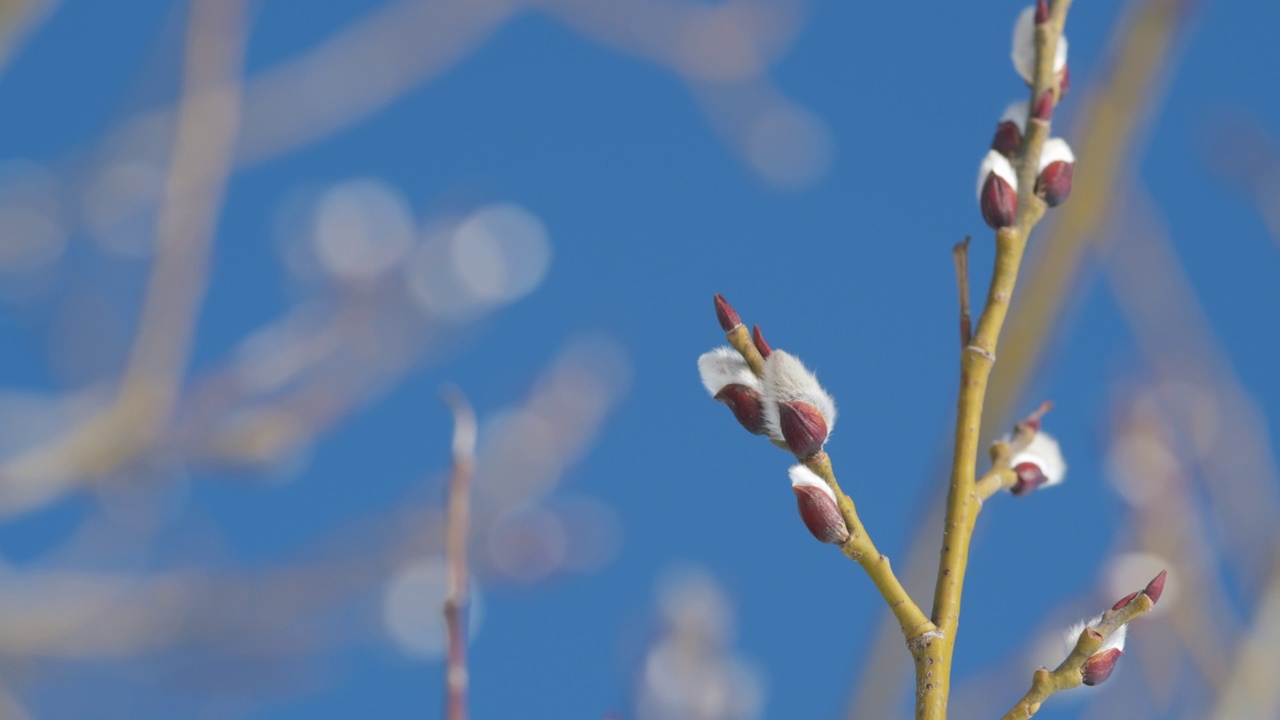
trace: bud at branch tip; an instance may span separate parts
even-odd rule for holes
[[[742,324],[741,318],[736,311],[732,308],[721,294],[717,293],[714,297],[715,308],[718,321],[722,328],[726,333],[730,331],[734,328]]]

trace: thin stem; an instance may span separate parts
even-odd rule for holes
[[[836,479],[828,454],[823,450],[803,461],[805,465],[816,474],[825,480],[836,494],[837,503],[850,534],[849,538],[841,547],[842,552],[861,566],[882,596],[897,620],[908,643],[937,629],[909,594],[893,572],[888,557],[880,553],[869,536],[857,513],[856,508],[851,498],[842,492]]]
[[[447,389],[443,395],[454,416],[454,432],[452,444],[453,464],[449,487],[446,515],[446,551],[448,566],[448,587],[443,609],[447,635],[447,651],[445,681],[446,693],[445,719],[450,720],[464,720],[468,717],[467,702],[469,679],[467,662],[468,590],[467,545],[469,530],[470,481],[474,470],[477,426],[473,410],[463,395],[455,389]]]
[[[995,265],[984,308],[971,341],[962,352],[954,451],[943,530],[943,543],[935,592],[932,619],[938,628],[939,638],[916,655],[917,681],[916,717],[920,720],[944,720],[946,713],[964,577],[967,569],[969,548],[980,502],[975,498],[975,475],[983,405],[1001,329],[1009,310],[1028,235],[1045,211],[1045,204],[1033,193],[1040,154],[1049,130],[1048,122],[1030,119],[1016,163],[1019,191],[1017,224],[997,231]],[[1052,4],[1049,20],[1034,30],[1037,55],[1031,102],[1058,85],[1052,62],[1071,0],[1058,0]]]
[[[953,257],[956,270],[960,317],[959,322],[961,348],[968,346],[972,337],[970,299],[970,286],[968,266],[968,250],[971,238],[967,235],[964,241],[953,246]]]

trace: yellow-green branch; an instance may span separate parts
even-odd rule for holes
[[[943,531],[943,544],[935,591],[932,619],[940,635],[916,654],[917,680],[916,717],[920,720],[945,720],[961,599],[971,539],[980,501],[975,494],[975,477],[983,405],[1000,335],[1011,301],[1029,233],[1046,209],[1034,192],[1040,154],[1049,133],[1049,122],[1030,118],[1016,164],[1018,180],[1018,213],[1016,225],[997,231],[995,265],[985,304],[970,343],[962,353],[954,452]],[[1058,87],[1053,64],[1057,44],[1071,0],[1058,0],[1052,4],[1049,20],[1035,28],[1036,63],[1031,92],[1031,107],[1046,92]]]

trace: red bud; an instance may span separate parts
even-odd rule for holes
[[[1124,651],[1115,648],[1099,652],[1090,657],[1082,666],[1083,684],[1090,686],[1095,686],[1105,681],[1112,673],[1117,661]]]
[[[780,429],[788,446],[799,460],[803,460],[813,455],[822,449],[828,434],[828,427],[825,419],[817,408],[810,404],[798,401],[778,403]]]
[[[991,149],[995,150],[1008,158],[1014,157],[1020,148],[1022,137],[1021,131],[1017,123],[1009,119],[998,124],[997,129],[991,144]]]
[[[1065,201],[1071,192],[1073,176],[1073,163],[1060,160],[1048,164],[1041,172],[1036,182],[1036,191],[1050,207],[1054,207]]]
[[[772,354],[772,350],[763,337],[758,325],[753,325],[752,334],[753,343],[762,356],[762,357],[767,358]]]
[[[1044,484],[1047,480],[1039,466],[1031,462],[1023,462],[1014,467],[1017,478],[1015,484],[1010,490],[1013,495],[1018,496],[1027,494]]]
[[[726,404],[732,411],[739,423],[750,432],[757,435],[765,433],[761,396],[756,390],[740,384],[733,383],[725,386],[715,395],[715,399]]]
[[[1163,592],[1164,587],[1167,574],[1167,570],[1162,570],[1158,575],[1149,582],[1142,592],[1150,598],[1153,604],[1157,603]]]
[[[1035,24],[1040,25],[1048,22],[1049,18],[1049,8],[1046,0],[1037,0],[1035,15]]]
[[[814,537],[824,543],[841,544],[849,538],[849,532],[836,504],[824,489],[808,485],[793,485],[793,490],[796,494],[799,512],[804,523]]]
[[[1124,597],[1115,604],[1111,609],[1113,612],[1127,606],[1139,593],[1136,591]]]
[[[1048,122],[1047,121],[1051,120],[1055,104],[1052,90],[1045,90],[1035,104],[1032,111],[1031,118]]]
[[[734,328],[742,324],[740,317],[736,311],[730,306],[722,295],[718,293],[714,297],[716,314],[720,325],[726,333],[730,331]]]
[[[1013,225],[1016,217],[1017,209],[1017,193],[1009,183],[993,172],[988,174],[982,189],[980,206],[984,220],[992,228],[997,229]]]

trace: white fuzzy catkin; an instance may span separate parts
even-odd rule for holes
[[[1042,150],[1037,173],[1042,171],[1050,164],[1054,162],[1061,161],[1069,163],[1075,163],[1075,158],[1073,152],[1067,142],[1061,138],[1054,137],[1045,141]]]
[[[1025,100],[1011,102],[1006,108],[1000,118],[999,123],[1013,121],[1021,131],[1025,133],[1027,121],[1029,117],[1029,101]]]
[[[1035,6],[1033,5],[1024,9],[1015,22],[1013,33],[1011,58],[1016,70],[1029,85],[1033,82],[1035,55]],[[1054,72],[1059,74],[1066,65],[1068,44],[1067,39],[1065,35],[1059,38],[1056,46],[1054,62]]]
[[[1011,466],[1015,467],[1024,463],[1032,463],[1038,467],[1046,480],[1042,487],[1049,487],[1060,483],[1064,480],[1067,467],[1062,455],[1058,442],[1051,436],[1043,432],[1036,432],[1028,446],[1013,456],[1010,461]]]
[[[783,402],[804,402],[818,409],[826,422],[828,434],[833,431],[837,414],[834,400],[820,385],[815,374],[808,370],[798,358],[782,350],[774,350],[765,363],[762,397],[765,429],[769,436],[776,440],[784,440],[781,430],[778,403]]]
[[[1089,619],[1078,621],[1068,628],[1063,637],[1066,654],[1070,654],[1074,649],[1081,634],[1087,627],[1095,627],[1102,619],[1102,614]],[[1127,633],[1127,624],[1121,626],[1112,632],[1095,654],[1112,649],[1123,650]]]
[[[829,496],[833,503],[837,503],[835,494],[828,483],[806,466],[798,464],[789,468],[788,473],[791,480],[792,487],[807,486],[818,487]]]
[[[982,191],[988,175],[994,172],[996,176],[1008,183],[1016,194],[1018,186],[1016,174],[1009,160],[997,150],[989,150],[985,156],[979,168],[976,192],[979,203],[981,203]]]
[[[714,397],[728,384],[740,384],[760,392],[762,391],[761,381],[751,371],[747,363],[737,351],[726,345],[705,353],[698,358],[698,366],[701,379],[707,391]]]

